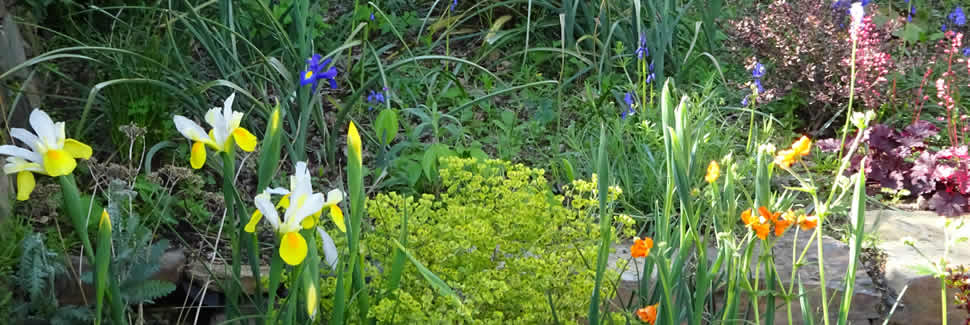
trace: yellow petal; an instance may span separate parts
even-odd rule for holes
[[[310,216],[305,218],[301,221],[301,225],[303,229],[312,229],[315,225],[316,223],[316,219],[320,216],[318,215],[314,216]]]
[[[257,209],[252,214],[250,219],[244,229],[246,232],[251,233],[255,232],[255,227],[258,223],[261,220],[262,216],[261,212]]]
[[[289,194],[286,194],[281,198],[276,207],[279,209],[288,209],[290,204],[289,198]]]
[[[106,209],[104,209],[101,216],[99,223],[99,230],[101,226],[102,227],[107,226],[110,231],[111,227],[111,224],[110,217]]]
[[[53,149],[47,151],[44,155],[43,159],[44,169],[49,176],[55,177],[70,174],[76,166],[76,162],[73,156],[65,150]]]
[[[306,241],[298,232],[289,232],[284,234],[281,243],[279,251],[282,260],[288,264],[294,266],[299,265],[305,258],[307,254],[308,248]]]
[[[311,281],[306,289],[307,295],[307,313],[310,318],[313,319],[315,315],[318,303],[318,299],[317,290],[315,284]]]
[[[280,109],[278,105],[277,106],[273,111],[271,116],[270,127],[271,133],[276,134],[274,133],[278,132],[280,121],[279,123],[280,117]]]
[[[232,134],[235,141],[238,146],[244,151],[248,152],[252,152],[255,148],[257,144],[258,140],[254,135],[244,128],[239,127],[234,130]]]
[[[74,139],[67,138],[65,141],[63,149],[69,153],[75,158],[84,159],[89,159],[92,155],[92,148],[89,146]]]
[[[193,169],[200,169],[204,164],[206,160],[206,151],[204,143],[200,141],[196,141],[192,146],[190,156],[190,162]]]
[[[346,232],[346,227],[345,223],[344,216],[341,209],[336,205],[332,205],[330,211],[330,215],[332,220],[336,225],[338,229],[342,232]]]
[[[22,201],[27,200],[35,187],[35,180],[33,174],[29,171],[20,171],[17,176],[17,200]]]
[[[347,142],[350,153],[360,161],[361,157],[362,146],[360,136],[356,127],[352,120],[349,125],[347,137]]]

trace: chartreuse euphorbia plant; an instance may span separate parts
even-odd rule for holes
[[[222,158],[223,192],[226,209],[225,215],[231,228],[228,232],[232,251],[232,273],[234,277],[226,283],[228,300],[228,316],[232,318],[239,314],[238,303],[240,289],[238,280],[241,275],[241,246],[240,239],[244,232],[244,226],[236,212],[235,199],[236,195],[233,177],[235,173],[235,145],[247,152],[253,152],[259,140],[251,133],[240,125],[245,114],[232,110],[235,94],[231,94],[224,102],[222,108],[216,107],[212,108],[205,114],[204,119],[212,128],[207,132],[197,123],[183,116],[176,115],[172,118],[176,127],[181,134],[193,142],[190,152],[190,164],[195,169],[200,169],[206,162],[206,146],[218,152]]]

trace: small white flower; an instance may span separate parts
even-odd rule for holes
[[[852,18],[852,22],[855,27],[860,25],[865,14],[863,6],[860,2],[854,2],[851,6],[850,10],[850,14]]]

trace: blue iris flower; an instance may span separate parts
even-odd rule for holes
[[[948,19],[954,24],[958,26],[964,26],[966,23],[966,17],[962,7],[958,6],[948,15]]]
[[[318,54],[314,54],[311,58],[307,59],[307,69],[301,72],[300,79],[300,86],[312,85],[312,91],[315,91],[319,80],[325,79],[328,80],[331,89],[337,89],[337,84],[335,78],[339,71],[334,67],[327,68],[331,63],[331,59],[328,59],[321,61],[321,56]]]
[[[649,73],[645,81],[646,83],[650,83],[654,80],[655,76],[654,71],[654,64],[652,63],[650,63],[648,69],[649,69]]]
[[[637,56],[638,60],[642,60],[645,57],[649,56],[649,51],[647,47],[647,43],[646,38],[644,34],[640,34],[639,39],[639,46],[635,52]]]
[[[914,5],[912,5],[910,6],[910,10],[908,13],[907,18],[907,22],[911,22],[914,14],[916,13],[916,10]],[[908,0],[907,1],[908,3]]]
[[[372,89],[366,99],[367,102],[373,104],[381,104],[385,103],[385,99],[384,94],[383,92],[376,92]],[[369,110],[373,110],[373,106],[372,105],[369,109]],[[388,89],[384,88],[384,92]]]
[[[627,92],[624,97],[624,101],[627,107],[621,112],[621,118],[625,120],[629,116],[634,115],[636,112],[635,105],[636,107],[636,100],[634,97],[632,92]]]
[[[762,84],[760,79],[756,79],[755,78],[754,83],[756,86],[758,93],[760,94],[765,92],[765,90]]]
[[[450,7],[450,10],[453,11],[455,10],[458,3],[458,0],[453,0],[453,1]]]
[[[375,16],[374,13],[371,13],[369,18],[370,18],[371,21],[374,21],[375,20]]]
[[[760,63],[757,62],[752,70],[752,76],[754,79],[758,79],[762,78],[765,74],[766,73],[766,69],[764,65]]]

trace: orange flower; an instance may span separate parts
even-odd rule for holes
[[[651,305],[641,308],[636,311],[637,316],[639,317],[641,321],[648,323],[652,325],[655,324],[657,317],[657,312],[659,303],[657,304]]]
[[[762,206],[758,208],[758,211],[761,216],[765,220],[771,221],[773,223],[777,221],[780,214],[779,212],[771,213],[766,207]]]
[[[797,158],[795,151],[790,149],[786,149],[784,150],[780,150],[777,154],[775,158],[775,163],[785,168],[789,168],[794,162]]]
[[[645,257],[649,255],[649,251],[653,246],[653,240],[648,237],[641,239],[636,237],[634,243],[631,247],[631,254],[633,258],[640,257]]]
[[[795,214],[790,210],[782,214],[780,219],[775,222],[775,233],[776,237],[782,236],[789,226],[795,223]]]
[[[766,240],[768,235],[770,232],[771,224],[767,223],[758,222],[751,225],[751,227],[756,233],[757,237],[758,237],[763,240]]]
[[[817,225],[818,220],[817,216],[808,216],[802,215],[798,217],[798,223],[802,230],[810,230],[816,227]]]
[[[742,222],[746,225],[750,225],[757,221],[757,218],[753,218],[751,214],[751,209],[748,209],[743,212],[742,211],[741,218]]]
[[[792,145],[792,149],[797,156],[802,157],[806,156],[810,154],[811,144],[811,140],[807,136],[803,136]]]
[[[713,183],[719,178],[720,174],[720,169],[718,164],[716,161],[712,160],[709,164],[705,178],[705,180],[709,183]]]
[[[779,150],[775,158],[775,163],[785,168],[789,168],[796,160],[809,154],[810,154],[811,145],[811,141],[807,136],[803,136],[793,143],[790,149]]]

